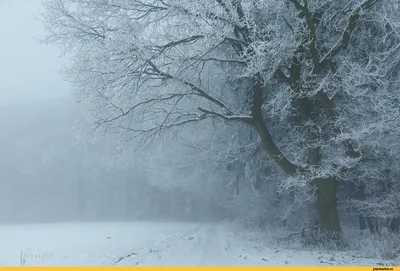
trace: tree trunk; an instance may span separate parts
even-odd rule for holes
[[[356,192],[354,196],[355,199],[364,201],[366,199],[365,192],[365,185],[362,181],[359,186],[355,188],[356,190]],[[369,223],[367,218],[362,214],[359,214],[359,224],[360,230],[364,230],[367,229],[367,223]],[[370,229],[369,225],[368,226]]]
[[[262,147],[284,172],[291,176],[295,176],[300,173],[304,172],[304,168],[292,163],[281,151],[274,141],[262,117],[262,112],[263,84],[262,76],[258,73],[254,78],[252,113],[253,119],[253,123],[258,132],[262,143]],[[337,210],[337,200],[336,196],[337,190],[337,180],[333,177],[322,180],[314,180],[313,182],[317,187],[317,210],[319,218],[320,230],[339,236],[341,231],[339,222],[339,218]],[[301,121],[304,124],[311,120],[310,115],[310,103],[305,99],[298,99],[300,110]],[[308,163],[317,167],[321,160],[320,146],[312,147],[310,145]],[[297,89],[299,74],[299,65],[297,57],[294,57],[294,62],[291,69],[290,84],[293,89]],[[309,143],[315,143],[317,137],[313,132],[308,131]]]
[[[364,230],[368,228],[367,227],[364,217],[361,215],[359,215],[359,222],[360,230]]]
[[[389,227],[391,231],[395,233],[399,233],[400,231],[400,218],[393,218],[390,222]]]
[[[385,181],[382,181],[382,188],[383,192],[388,194],[392,192],[391,190],[393,183],[391,179],[390,180],[391,174],[391,170],[389,169],[385,169],[383,173],[389,179]],[[390,221],[388,227],[391,232],[395,233],[399,233],[400,229],[400,217],[393,217]]]
[[[372,234],[374,234],[378,232],[377,219],[374,217],[366,217],[367,224],[370,232]]]
[[[337,208],[337,199],[336,195],[337,189],[337,180],[334,178],[329,178],[319,181],[317,184],[317,200],[316,205],[319,218],[319,226],[321,230],[334,234],[338,234],[341,232],[338,213]]]

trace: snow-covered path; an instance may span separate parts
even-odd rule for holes
[[[227,224],[166,223],[142,222],[133,223],[61,223],[47,224],[0,226],[0,265],[53,265],[104,266],[121,265],[130,266],[141,265],[152,266],[156,265],[217,266],[221,265],[230,266],[244,265],[248,266],[265,265],[363,265],[391,264],[395,263],[374,259],[368,259],[351,255],[347,252],[329,254],[331,253],[288,250],[268,247],[266,240],[260,235],[249,232],[236,231]]]
[[[131,255],[118,262],[118,265],[172,265],[176,266],[183,265],[197,266],[212,265],[247,265],[251,264],[246,259],[238,257],[232,257],[232,248],[227,235],[226,226],[218,224],[200,224],[198,225],[191,225],[185,230],[171,236],[167,236],[154,242],[148,243],[146,247],[137,247],[137,254]]]

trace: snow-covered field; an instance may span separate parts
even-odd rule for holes
[[[281,249],[269,244],[262,235],[246,231],[239,231],[228,224],[163,223],[145,222],[133,223],[65,223],[0,226],[0,265],[24,265],[28,266],[37,265],[91,265],[99,266],[122,265],[130,266],[139,265],[243,265],[249,266],[264,265],[360,265],[394,264],[393,261],[386,262],[378,259],[367,259],[348,252],[342,252],[330,253]]]

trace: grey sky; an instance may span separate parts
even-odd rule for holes
[[[58,100],[70,96],[70,87],[64,82],[59,74],[59,70],[62,62],[59,58],[59,52],[57,48],[44,45],[39,43],[35,38],[43,37],[44,33],[42,25],[33,15],[38,15],[38,11],[41,7],[41,0],[0,0],[0,104],[7,104],[39,102]]]

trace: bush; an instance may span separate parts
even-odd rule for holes
[[[358,237],[357,239],[353,238],[349,240],[352,249],[361,251],[364,257],[387,259],[396,259],[400,257],[400,236],[395,234],[385,231],[380,235],[365,235],[365,237]]]

